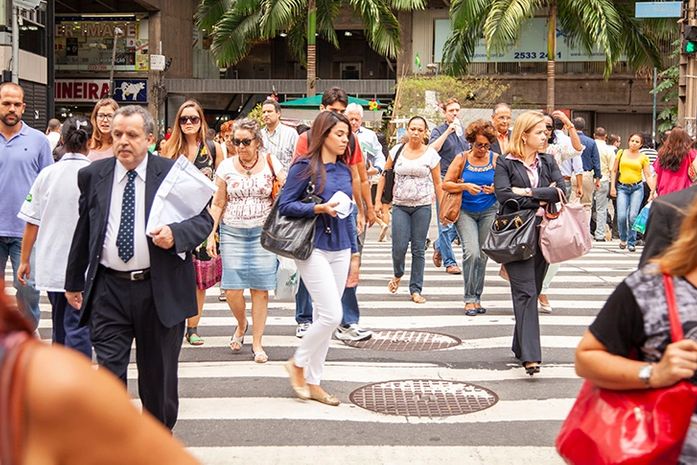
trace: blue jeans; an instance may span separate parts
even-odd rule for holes
[[[426,205],[415,207],[410,207],[395,205],[392,211],[392,255],[394,276],[400,278],[404,275],[406,251],[411,242],[412,259],[409,289],[410,294],[415,293],[422,293],[425,263],[425,243],[431,219],[431,205]]]
[[[313,307],[311,298],[302,279],[300,279],[298,290],[295,297],[296,303],[296,314],[295,319],[298,324],[305,323],[312,323],[313,319]],[[360,314],[356,295],[357,287],[350,288],[346,287],[344,291],[342,297],[343,316],[341,326],[347,327],[352,324],[357,324],[359,320]],[[363,229],[362,235],[357,236],[357,245],[359,252],[362,252],[363,244],[365,239],[367,227]],[[352,216],[352,220],[355,225],[356,219],[356,210],[354,209]]]
[[[640,210],[644,194],[644,190],[642,182],[633,185],[617,184],[617,207],[618,229],[620,241],[625,242],[630,246],[635,246],[637,233],[631,228]]]
[[[54,344],[59,344],[76,350],[82,353],[91,360],[92,356],[92,345],[88,326],[79,327],[80,312],[68,303],[63,292],[48,292],[48,298],[52,306],[52,321],[53,325],[52,338]]]
[[[488,257],[482,252],[481,248],[489,233],[496,214],[498,205],[496,204],[488,209],[481,212],[468,212],[461,210],[458,220],[455,225],[461,239],[463,256],[462,261],[462,273],[464,281],[464,303],[469,304],[480,304],[484,285],[486,265]]]
[[[444,227],[438,220],[437,224],[438,228],[438,237],[434,243],[434,248],[440,252],[442,257],[443,263],[445,267],[456,265],[457,263],[452,247],[452,241],[456,238],[458,233],[456,227],[451,224]],[[439,213],[439,204],[436,203],[437,216]]]
[[[33,275],[35,268],[33,252],[30,258],[30,264],[32,271],[32,275],[27,281],[27,285],[22,285],[17,278],[17,274],[20,263],[22,238],[18,237],[0,237],[0,262],[2,265],[3,273],[9,256],[13,270],[13,284],[17,292],[17,301],[20,309],[30,321],[33,328],[36,329],[40,318],[40,312],[39,305],[40,293],[35,287]]]

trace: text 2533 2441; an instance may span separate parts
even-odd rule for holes
[[[518,51],[514,51],[514,59],[519,60],[525,60],[540,59],[544,60],[548,59],[548,52],[540,52]],[[557,52],[557,59],[561,59],[561,52]]]

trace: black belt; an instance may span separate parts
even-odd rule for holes
[[[102,266],[100,266],[104,273],[118,278],[133,281],[141,281],[146,280],[150,278],[150,268],[141,270],[129,271],[120,271],[112,269]]]
[[[627,187],[633,187],[638,185],[643,184],[643,181],[640,181],[635,183],[629,184],[618,182],[619,185]]]

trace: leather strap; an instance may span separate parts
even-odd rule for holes
[[[682,340],[684,336],[683,328],[681,322],[676,303],[674,290],[673,279],[671,275],[664,273],[663,275],[663,279],[668,310],[670,329],[672,342],[676,342]]]

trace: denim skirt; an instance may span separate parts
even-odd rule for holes
[[[263,248],[260,243],[261,227],[245,228],[232,227],[222,224],[220,228],[220,251],[223,269],[222,273],[221,288],[233,290],[245,289],[272,290],[276,288],[276,272],[278,264],[277,256]]]

